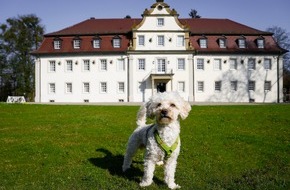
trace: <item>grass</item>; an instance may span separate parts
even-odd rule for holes
[[[96,106],[60,105],[0,104],[0,180],[1,178],[0,189],[96,189],[100,190],[131,189],[140,189],[138,185],[143,173],[142,159],[143,151],[138,152],[134,160],[132,171],[125,175],[121,171],[121,167],[128,137],[135,128],[135,118],[139,107],[131,106]],[[183,189],[275,189],[290,189],[290,105],[254,105],[246,106],[241,105],[237,106],[193,106],[190,116],[182,123],[181,135],[182,145],[176,173],[176,182],[181,185]],[[163,168],[157,168],[154,179],[154,184],[144,189],[168,189],[163,182]]]

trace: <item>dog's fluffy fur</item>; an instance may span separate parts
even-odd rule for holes
[[[139,185],[143,187],[148,186],[153,182],[153,175],[156,164],[160,165],[164,163],[164,180],[170,189],[176,189],[181,187],[175,183],[175,172],[177,163],[177,159],[180,151],[180,140],[177,147],[168,159],[165,159],[165,154],[157,143],[154,137],[154,131],[157,130],[162,140],[169,146],[173,144],[179,136],[180,130],[179,118],[184,119],[187,117],[191,109],[191,107],[189,103],[183,100],[177,92],[166,92],[164,93],[159,93],[151,97],[140,109],[137,115],[137,124],[138,126],[129,139],[125,156],[122,168],[124,172],[129,169],[132,162],[132,158],[138,149],[138,148],[145,147],[146,149],[144,161],[144,175]],[[147,117],[156,120],[155,124],[146,125],[146,121]]]

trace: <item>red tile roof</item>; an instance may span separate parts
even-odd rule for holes
[[[71,26],[59,31],[47,34],[44,36],[57,36],[76,35],[85,35],[106,34],[125,34],[131,31],[132,27],[133,26],[141,22],[142,19],[96,19],[93,18],[86,20],[75,25]]]
[[[71,26],[59,31],[47,34],[44,36],[52,36],[75,35],[83,35],[106,34],[122,34],[130,32],[133,26],[139,24],[143,19],[96,19],[92,18],[87,20],[86,20],[75,25]],[[267,35],[271,34],[271,33],[258,30],[238,23],[227,19],[209,19],[201,18],[199,19],[179,19],[182,24],[189,26],[190,30],[192,34],[222,34],[257,35]]]
[[[190,27],[190,30],[192,34],[206,34],[204,35],[213,34],[236,35],[271,35],[271,33],[258,30],[239,23],[233,21],[228,19],[213,19],[201,18],[199,19],[180,19],[180,22]]]
[[[141,22],[143,19],[96,19],[92,18],[79,23],[56,32],[45,34],[43,42],[39,49],[31,53],[34,54],[43,54],[66,53],[115,53],[126,52],[129,46],[130,40],[132,37],[132,28]],[[227,19],[205,19],[207,18],[193,19],[179,19],[181,23],[189,27],[191,35],[190,40],[194,49],[200,52],[218,52],[222,53],[235,52],[244,53],[242,52],[259,53],[282,53],[286,50],[281,49],[275,42],[272,36],[272,33],[261,31]],[[238,48],[236,41],[242,35],[246,36],[247,43],[247,48],[243,49]],[[208,48],[204,49],[200,48],[198,41],[202,34],[208,38]],[[100,49],[94,49],[92,43],[93,37],[97,35],[102,38]],[[113,48],[112,39],[115,35],[120,35],[122,44],[120,48]],[[217,40],[224,35],[227,39],[227,49],[219,48]],[[261,49],[258,48],[254,41],[261,36],[265,37],[265,48]],[[78,35],[82,40],[80,49],[73,49],[73,39]],[[55,50],[53,46],[53,42],[56,37],[62,38],[61,49]]]

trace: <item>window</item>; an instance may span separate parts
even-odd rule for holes
[[[246,42],[245,38],[241,38],[239,39],[238,40],[238,44],[239,48],[246,48]]]
[[[74,49],[80,49],[81,44],[81,40],[79,39],[74,39],[73,42]]]
[[[160,74],[160,72],[163,73],[166,71],[166,62],[165,64],[166,60],[164,59],[158,59],[157,62],[157,70]]]
[[[251,70],[255,70],[256,68],[256,64],[255,59],[249,59],[248,62],[248,69]]]
[[[56,92],[56,88],[55,83],[49,83],[49,93],[55,93]]]
[[[219,47],[222,48],[226,48],[226,39],[224,38],[220,38],[219,41]]]
[[[229,62],[230,66],[230,70],[237,70],[237,59],[230,59]]]
[[[105,59],[101,59],[101,63],[100,68],[101,71],[107,71],[107,60]]]
[[[204,70],[204,59],[197,59],[197,69],[200,70]]]
[[[185,92],[185,82],[181,81],[179,82],[178,83],[178,91],[181,92]]]
[[[185,70],[185,59],[181,58],[179,58],[178,61],[178,70]]]
[[[265,44],[265,41],[263,37],[261,37],[257,39],[257,47],[263,49]]]
[[[73,71],[73,64],[72,60],[67,60],[66,63],[66,71],[70,72]]]
[[[101,44],[101,40],[99,39],[94,39],[93,42],[93,47],[96,48],[100,48]]]
[[[185,43],[185,39],[184,36],[177,36],[177,46],[182,47],[184,47]]]
[[[117,70],[120,71],[125,71],[125,63],[124,59],[118,59],[117,66],[118,64],[118,66]]]
[[[54,49],[61,49],[61,40],[59,39],[55,40],[54,41]]]
[[[265,81],[264,86],[264,90],[267,91],[271,91],[271,81]]]
[[[56,62],[54,61],[49,61],[49,71],[51,72],[55,72],[56,70]]]
[[[237,91],[237,81],[231,81],[230,84],[230,89],[233,91]]]
[[[272,66],[271,59],[265,59],[264,62],[264,69],[267,70],[271,70]]]
[[[84,83],[83,84],[83,92],[85,93],[89,93],[90,91],[90,84],[86,82]]]
[[[125,91],[125,86],[124,82],[118,82],[118,93],[124,93]]]
[[[221,59],[214,59],[214,70],[221,70]]]
[[[157,26],[164,26],[164,18],[157,18]]]
[[[198,81],[197,84],[197,91],[200,92],[204,92],[204,82],[202,81]]]
[[[199,39],[200,47],[201,48],[207,48],[207,39],[205,38],[201,38],[203,39]]]
[[[119,36],[115,36],[113,39],[113,47],[116,48],[120,48],[121,46],[121,38]]]
[[[66,93],[72,93],[72,83],[66,83]]]
[[[145,59],[138,59],[138,68],[139,72],[140,70],[145,71]]]
[[[138,42],[139,46],[144,46],[145,44],[145,36],[143,35],[139,35],[138,38]]]
[[[221,85],[222,85],[221,81],[215,81],[215,91],[221,91]]]
[[[101,82],[100,87],[100,92],[103,93],[107,93],[107,83],[105,82]]]
[[[255,81],[249,81],[248,84],[248,90],[251,91],[255,91]]]
[[[158,44],[156,45],[160,46],[164,46],[164,36],[162,35],[158,35],[157,39],[158,37],[157,42]]]
[[[86,71],[90,71],[90,60],[84,60],[83,65],[83,70]]]

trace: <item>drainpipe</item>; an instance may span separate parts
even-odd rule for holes
[[[129,69],[130,71],[130,66],[129,55],[126,56],[127,60],[127,102],[129,102],[130,98],[129,100],[130,92],[130,80],[129,77],[130,79],[130,74]]]

